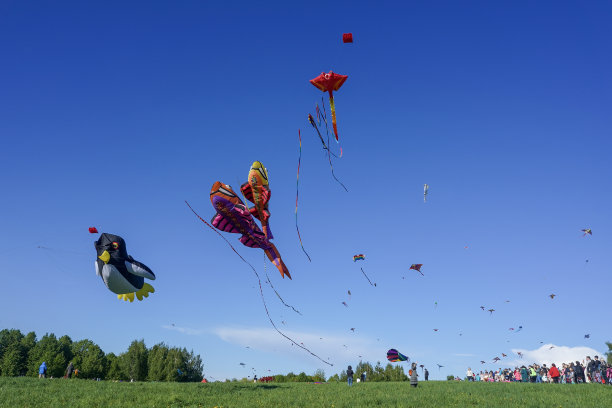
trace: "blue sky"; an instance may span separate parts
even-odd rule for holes
[[[386,349],[393,347],[430,368],[434,378],[465,371],[504,352],[514,359],[513,350],[526,350],[534,360],[546,358],[545,344],[603,350],[612,337],[608,317],[612,236],[611,205],[612,51],[610,47],[612,7],[609,2],[461,2],[356,4],[352,2],[266,3],[179,2],[32,3],[0,2],[0,134],[3,138],[0,160],[0,327],[94,339],[105,351],[122,352],[134,338],[190,348],[203,356],[206,376],[219,379],[258,374],[324,370],[329,375],[363,359],[384,362]],[[196,219],[183,202],[187,199],[206,220],[214,215],[208,196],[214,180],[240,187],[254,159],[268,167],[273,194],[270,206],[275,242],[294,278],[282,280],[259,251],[241,246],[236,236],[224,234],[261,274],[265,268],[284,299],[302,312],[303,317],[282,306],[268,286],[265,293],[273,319],[286,331],[335,366],[328,367],[271,331],[252,272],[219,237]],[[141,303],[119,302],[95,274],[93,241],[88,226],[125,237],[129,253],[156,272],[156,293]],[[345,155],[333,164],[348,193],[332,180],[326,157],[306,118],[323,95],[307,81],[329,69],[350,77],[335,95],[340,139]],[[301,252],[294,221],[299,128],[303,141],[299,212],[302,238],[312,262]],[[408,270],[411,263],[423,263],[424,277]],[[342,44],[342,32],[353,32],[355,43]],[[378,287],[371,287],[360,272],[361,265]],[[423,202],[423,183],[431,185],[427,204]],[[367,260],[356,265],[351,258],[363,252]],[[582,237],[582,228],[593,228],[593,237]],[[497,310],[491,315],[480,310],[480,305]]]

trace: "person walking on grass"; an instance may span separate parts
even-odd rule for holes
[[[410,375],[410,385],[415,388],[418,386],[418,377],[417,366],[416,362],[413,362],[411,366]]]
[[[46,378],[47,370],[46,362],[44,362],[40,365],[39,370],[39,378]]]
[[[352,386],[354,373],[350,364],[347,369],[347,381],[349,386]]]

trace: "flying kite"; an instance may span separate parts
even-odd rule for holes
[[[501,361],[500,360],[500,358],[496,356],[493,360],[493,362]]]
[[[343,43],[353,43],[353,37],[352,33],[343,33]]]
[[[154,293],[154,288],[149,284],[144,282],[145,278],[152,280],[156,278],[153,272],[145,265],[133,259],[127,252],[125,241],[122,237],[115,235],[106,233],[102,233],[99,238],[94,244],[97,254],[97,258],[95,264],[97,276],[100,276],[109,290],[117,294],[118,299],[133,302],[135,295],[138,300],[148,297],[149,293]]]
[[[89,227],[88,229],[89,233],[96,234],[94,233],[98,233],[98,229],[97,231],[96,227]]]
[[[424,184],[424,201],[425,203],[427,198],[429,187],[429,185],[428,184]]]
[[[515,333],[517,333],[522,330],[523,326],[519,326]]]
[[[268,258],[277,268],[283,278],[286,276],[291,280],[291,276],[280,255],[274,244],[265,235],[254,221],[251,213],[229,185],[217,181],[212,185],[210,196],[211,202],[217,213],[213,218],[211,223],[216,228],[224,232],[237,233],[241,234],[240,242],[247,247],[263,249]]]
[[[271,197],[271,192],[269,185],[268,172],[261,162],[255,161],[252,165],[248,174],[248,181],[241,186],[241,191],[245,198],[254,204],[254,207],[249,208],[250,213],[261,222],[262,230],[268,240],[274,239],[268,223],[270,215],[268,207],[269,201]]]
[[[589,228],[585,229],[582,229],[583,234],[584,232],[583,236],[586,236],[587,234],[592,235],[592,230]]]
[[[507,355],[503,353],[502,352],[502,357],[507,357]]]
[[[485,364],[485,361],[481,360],[481,362],[480,360],[481,364]]]
[[[437,329],[433,329],[434,332],[438,332],[440,330],[436,328]]]
[[[484,312],[485,310],[485,306],[480,306],[480,307]]]
[[[357,254],[359,255],[354,255],[353,258],[354,262],[358,261],[359,260],[365,260],[365,255],[361,254]]]
[[[590,334],[586,334],[585,333],[584,338],[589,339],[590,338]]]
[[[552,299],[555,299],[553,298],[557,295],[555,294],[551,294],[548,296]]]
[[[522,352],[517,352],[517,356],[518,354],[520,358],[523,358],[523,356]]]
[[[488,309],[488,310],[492,316],[492,313],[496,310],[494,309]]]
[[[349,300],[351,296],[351,292],[349,289],[348,292],[347,292],[349,296]]]
[[[353,332],[355,332],[355,328],[351,328],[349,329]]]
[[[332,121],[334,133],[337,142],[339,140],[337,128],[336,118],[335,107],[333,96],[333,91],[338,91],[345,81],[347,80],[348,76],[344,75],[337,74],[332,71],[328,73],[322,73],[317,77],[309,81],[321,91],[329,93],[330,104],[332,115]]]
[[[438,364],[437,365],[439,369],[445,366]]]
[[[509,328],[510,331],[514,331],[516,329],[513,328]]]
[[[241,362],[240,364],[239,362],[239,365],[244,366],[246,366],[246,364]]]
[[[409,269],[411,270],[415,270],[419,272],[420,273],[424,276],[424,275],[420,270],[423,265],[424,264],[412,264]]]
[[[347,303],[343,301],[342,304],[346,307],[348,307],[348,304]]]
[[[406,356],[402,354],[395,349],[389,349],[387,353],[387,359],[391,362],[397,362],[410,361],[409,357]]]
[[[553,346],[550,346],[549,349],[550,350],[554,348],[555,348],[554,344]]]

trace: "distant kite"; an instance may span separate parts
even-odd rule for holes
[[[480,307],[484,312],[485,310],[485,306],[480,306]]]
[[[420,270],[423,265],[424,264],[412,264],[409,269],[411,270],[415,270],[419,272],[420,273],[424,276],[424,275]]]
[[[358,255],[354,255],[353,258],[354,262],[355,262],[359,260],[365,260],[365,255],[361,254],[356,254]]]
[[[496,356],[493,360],[493,362],[501,361],[500,360],[500,358]]]
[[[523,358],[523,356],[522,352],[517,352],[517,355],[521,358]]]
[[[98,229],[97,231],[96,227],[89,227],[88,229],[89,233],[96,234],[94,233],[98,233]]]
[[[492,316],[492,313],[496,310],[494,309],[488,309],[488,310]]]
[[[353,328],[349,329],[353,332],[355,332],[355,328]]]
[[[342,40],[343,38],[343,43],[353,43],[353,37],[352,33],[343,33]]]
[[[586,334],[585,333],[584,338],[589,339],[590,338],[590,334]]]
[[[550,346],[549,350],[553,350],[551,349],[555,348],[554,344],[553,346]]]
[[[502,352],[502,357],[507,357],[507,355],[503,353]]]
[[[348,307],[348,304],[347,303],[343,301],[342,304],[346,307]]]
[[[510,331],[514,331],[516,329],[513,328],[509,328]]]
[[[522,330],[523,326],[519,326],[518,329],[517,331],[516,329],[516,333],[517,333]]]
[[[410,361],[409,357],[406,356],[402,354],[395,349],[389,349],[387,353],[387,359],[391,362],[397,362]]]
[[[481,360],[481,362],[480,360],[481,364],[485,364],[485,361]]]
[[[553,298],[558,295],[555,294],[551,294],[548,296],[552,299],[555,299]]]
[[[244,366],[246,366],[246,364],[241,362],[240,364],[239,362],[239,365]]]
[[[426,202],[429,188],[429,185],[428,184],[424,184],[424,202]]]
[[[440,330],[438,329],[433,329],[434,332],[438,332]]]
[[[583,236],[586,236],[587,234],[592,235],[592,230],[589,228],[585,229],[582,229],[582,232],[584,232]]]
[[[445,366],[438,364],[437,365],[439,369]]]

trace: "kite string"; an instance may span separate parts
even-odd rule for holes
[[[297,313],[301,315],[303,314],[300,311],[296,309],[292,306],[286,303],[277,291],[273,285],[269,276],[267,273],[266,255],[264,252],[264,271],[267,279],[266,283],[270,284],[269,285],[273,290],[276,295],[282,303],[282,304],[288,308],[290,308]]]
[[[260,295],[268,318],[273,327],[280,335],[288,340],[293,344],[301,348],[322,362],[331,366],[333,366],[333,364],[326,361],[314,353],[304,346],[303,346],[292,339],[279,330],[272,319],[266,304],[260,277],[255,268],[244,258],[242,256],[224,236],[205,220],[201,217],[195,211],[185,199],[185,202],[194,214],[211,229],[219,235],[230,247],[241,259],[244,262],[252,269],[256,276],[258,280]]]
[[[301,164],[302,147],[301,140],[301,132],[302,131],[298,130],[299,144],[299,154],[297,171],[296,192],[295,220],[297,233],[300,243],[302,249],[305,254],[311,263],[311,259],[304,247],[301,237],[298,224],[298,209],[299,187],[299,176]]]
[[[370,284],[372,286],[376,286],[376,285],[372,283],[370,279],[366,274],[363,269],[364,268],[360,268],[362,272]]]
[[[324,147],[324,148],[327,152],[328,159],[330,166],[331,172],[334,179],[344,188],[347,193],[349,191],[348,190],[344,184],[335,176],[335,174],[331,158],[331,155],[334,155],[336,157],[330,150],[328,146],[326,146],[323,138],[322,137],[314,119],[310,119],[312,115],[309,115],[309,120],[311,124],[315,129]],[[329,138],[329,133],[328,135],[328,140]]]

